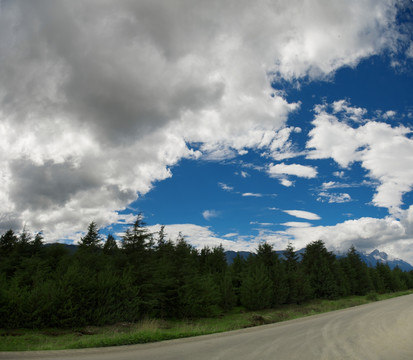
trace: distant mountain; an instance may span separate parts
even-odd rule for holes
[[[44,244],[45,247],[49,247],[55,245],[63,245],[65,249],[66,249],[72,254],[76,252],[78,248],[78,245],[74,244],[56,243],[48,243]]]
[[[230,264],[232,264],[234,260],[238,253],[241,257],[241,258],[246,259],[249,255],[253,254],[253,253],[245,251],[236,252],[234,251],[226,251],[225,254],[227,263]]]
[[[378,251],[377,249],[368,254],[356,251],[362,260],[370,267],[376,267],[377,262],[385,264],[387,263],[392,270],[397,266],[403,271],[413,271],[413,266],[405,261],[401,259],[395,258],[391,258],[387,253]],[[225,253],[226,259],[228,264],[231,264],[238,253],[244,260],[250,255],[255,254],[247,251],[234,252],[236,251],[226,251]],[[69,250],[69,252],[73,254],[77,250],[78,246],[73,244],[63,244],[65,248]],[[300,260],[305,250],[304,248],[296,251],[298,255]],[[276,252],[280,258],[284,258],[284,251],[281,250]],[[340,253],[336,253],[336,257],[343,257],[347,254]],[[49,246],[53,244],[45,244],[45,246]]]
[[[413,267],[412,265],[402,260],[397,258],[393,259],[389,257],[387,253],[378,251],[377,249],[368,254],[359,252],[361,259],[370,267],[376,267],[377,262],[382,263],[387,263],[390,268],[393,269],[397,266],[404,271],[412,271]]]
[[[366,263],[370,267],[376,267],[377,262],[385,264],[387,263],[390,268],[393,269],[397,266],[404,271],[413,271],[413,266],[410,264],[400,259],[394,258],[396,259],[391,258],[387,253],[378,251],[377,249],[368,254],[366,253],[358,252],[358,253],[362,261]],[[227,251],[225,252],[227,263],[231,264],[238,253],[242,258],[246,258],[253,253],[245,251],[236,252],[234,251]],[[305,250],[306,249],[301,249],[296,251],[300,259]],[[280,258],[284,258],[284,251],[276,251]],[[335,256],[342,257],[346,256],[345,254],[339,253]]]

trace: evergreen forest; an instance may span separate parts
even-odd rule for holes
[[[167,238],[163,226],[158,233],[150,233],[139,215],[118,243],[110,233],[104,240],[95,222],[90,224],[76,251],[71,251],[63,244],[45,244],[41,232],[33,237],[24,229],[20,234],[10,230],[0,236],[0,322],[2,328],[28,328],[69,327],[112,324],[119,322],[135,322],[145,318],[159,318],[168,319],[208,317],[218,316],[238,306],[251,310],[273,308],[283,304],[302,303],[312,299],[332,299],[353,295],[361,295],[399,291],[413,288],[413,272],[404,272],[397,268],[391,270],[387,265],[379,263],[374,268],[368,267],[360,258],[354,247],[349,249],[346,256],[338,258],[326,249],[322,240],[309,243],[300,257],[290,244],[285,250],[284,256],[280,257],[268,243],[261,243],[256,252],[245,259],[238,255],[231,264],[227,263],[223,246],[198,250],[186,242],[182,235],[173,240]]]

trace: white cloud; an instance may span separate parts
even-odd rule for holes
[[[393,216],[389,216],[381,219],[366,217],[354,220],[350,220],[331,226],[319,226],[301,229],[299,228],[293,228],[287,229],[287,235],[294,237],[295,248],[301,248],[312,241],[323,240],[330,250],[347,251],[353,244],[358,250],[369,252],[377,248],[413,264],[413,205],[408,209],[403,211],[399,214],[400,218],[398,219]]]
[[[182,224],[166,225],[165,229],[168,238],[175,240],[180,232],[184,235],[186,240],[196,248],[211,247],[222,244],[226,250],[243,251],[255,251],[261,242],[266,241],[273,245],[275,249],[280,250],[285,249],[290,240],[296,249],[304,248],[308,243],[318,240],[323,240],[329,250],[345,252],[353,245],[359,250],[369,252],[377,248],[413,264],[413,205],[399,213],[399,218],[389,216],[381,219],[366,217],[354,220],[350,220],[331,226],[313,226],[306,222],[288,222],[281,224],[288,228],[284,231],[272,231],[265,227],[257,229],[257,235],[243,236],[236,233],[230,233],[221,237],[215,233],[208,227],[191,224]],[[291,215],[310,220],[316,220],[320,218],[315,214],[297,210],[285,211]],[[159,232],[160,225],[149,226],[150,232]]]
[[[224,190],[230,192],[234,190],[234,187],[233,187],[221,182],[219,182],[218,185]]]
[[[250,224],[253,225],[267,226],[271,226],[275,225],[274,223],[262,222],[255,221],[251,221]]]
[[[284,175],[291,175],[299,177],[309,178],[313,178],[317,176],[317,170],[310,166],[306,166],[298,164],[292,164],[288,165],[283,163],[274,165],[270,164],[268,167],[267,173],[272,177],[276,178],[280,178],[284,186],[291,186],[291,183],[287,180],[286,182]]]
[[[356,136],[356,130],[344,123],[339,122],[335,116],[329,114],[324,111],[318,112],[313,122],[314,128],[309,132],[310,139],[307,143],[307,148],[309,148],[310,152],[307,157],[313,159],[327,158],[331,157],[341,166],[345,168],[351,163],[357,160],[359,160],[360,154],[357,150],[359,148],[360,144]],[[340,142],[336,140],[340,138]]]
[[[394,118],[397,114],[397,112],[392,110],[388,110],[390,111],[386,111],[383,115],[384,118],[386,119],[390,119]]]
[[[337,183],[333,181],[328,181],[330,182],[324,182],[321,187],[326,190],[328,189],[335,188],[337,185]]]
[[[294,182],[291,181],[287,179],[283,178],[282,179],[281,177],[280,182],[283,186],[289,187],[294,185]]]
[[[257,193],[245,192],[247,193],[243,193],[242,196],[245,197],[262,197],[263,195],[259,193]]]
[[[322,202],[326,201],[329,203],[344,203],[352,201],[352,200],[351,196],[347,193],[331,193],[324,191],[318,192],[318,196],[317,200]]]
[[[228,233],[222,236],[225,238],[228,238],[238,236],[238,233]]]
[[[347,167],[354,162],[360,162],[362,167],[366,169],[370,178],[379,182],[373,200],[374,205],[388,208],[392,211],[396,211],[402,203],[402,195],[411,190],[413,185],[413,141],[408,135],[413,131],[403,126],[392,127],[387,123],[372,121],[366,121],[364,125],[354,128],[344,122],[340,121],[337,117],[327,113],[325,106],[317,113],[313,122],[314,127],[310,132],[310,139],[306,145],[310,150],[308,157],[313,159],[332,158],[343,167]]]
[[[407,57],[413,58],[413,40],[412,42],[411,40],[410,45],[406,52]]]
[[[217,217],[219,216],[219,212],[215,210],[206,210],[202,212],[202,216],[203,216],[205,220],[210,220],[212,218]]]
[[[237,234],[228,234],[224,237],[221,237],[213,232],[209,227],[205,227],[194,224],[172,224],[170,225],[165,225],[165,229],[166,237],[174,241],[178,238],[180,233],[183,235],[186,241],[197,249],[201,249],[207,246],[211,248],[217,246],[222,245],[226,250],[241,251],[248,251],[255,252],[261,239],[250,237],[237,236]],[[147,228],[152,232],[157,233],[160,229],[160,225],[154,225]],[[230,240],[226,237],[231,237],[234,238]]]
[[[305,222],[288,222],[280,224],[287,227],[301,228],[305,228],[313,226],[312,225],[311,223]]]
[[[340,100],[332,103],[333,111],[334,113],[338,113],[342,112],[347,119],[347,117],[350,119],[354,121],[360,121],[362,118],[367,112],[367,110],[363,108],[355,107],[350,106],[349,102],[345,100]]]
[[[322,218],[316,214],[311,212],[299,210],[284,210],[284,212],[292,216],[309,220],[319,220]]]
[[[344,171],[337,171],[332,174],[335,176],[341,178],[343,178],[345,174]]]
[[[262,145],[268,146],[268,150],[263,154],[279,161],[295,157],[306,154],[297,150],[293,142],[290,138],[291,134],[301,132],[301,128],[297,127],[284,127],[274,134],[267,133],[268,142],[263,139]]]
[[[47,240],[52,241],[85,229],[92,219],[104,225],[118,221],[117,211],[151,189],[154,182],[173,176],[169,168],[183,158],[223,159],[245,152],[250,148],[268,151],[268,146],[287,154],[293,151],[287,140],[277,141],[289,115],[299,107],[299,103],[290,103],[271,86],[274,80],[326,79],[343,65],[354,66],[363,58],[379,53],[391,44],[396,35],[393,27],[396,11],[393,1],[380,0],[269,2],[238,2],[236,6],[229,2],[201,1],[188,5],[182,2],[121,1],[54,2],[41,1],[2,1],[0,41],[0,99],[2,106],[0,112],[0,230],[26,222],[32,229],[43,229]],[[200,151],[192,151],[189,146],[195,142]]]

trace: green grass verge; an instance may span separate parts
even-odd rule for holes
[[[97,327],[87,327],[75,329],[54,329],[32,330],[25,329],[7,330],[0,330],[0,351],[54,350],[111,346],[144,343],[215,333],[289,320],[364,304],[374,301],[382,300],[403,295],[412,294],[413,290],[387,294],[370,294],[366,296],[355,296],[334,300],[316,300],[300,305],[286,305],[273,309],[252,312],[237,308],[217,318],[207,318],[192,320],[166,320],[152,319],[144,320],[138,323],[121,323],[109,326]]]

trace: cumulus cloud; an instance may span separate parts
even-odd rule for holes
[[[371,201],[377,206],[385,207],[397,212],[402,203],[402,196],[413,188],[413,141],[409,136],[413,130],[401,125],[393,127],[386,123],[376,121],[366,120],[364,124],[354,128],[346,122],[334,115],[328,113],[328,109],[324,106],[318,109],[313,123],[314,127],[310,132],[310,139],[306,146],[311,150],[307,157],[314,159],[332,158],[341,166],[346,168],[355,162],[360,162],[361,166],[367,170],[370,178],[378,182],[375,195]]]
[[[347,251],[353,244],[358,250],[369,252],[376,249],[390,253],[413,264],[413,251],[411,245],[413,238],[413,205],[399,214],[400,218],[389,216],[381,219],[368,217],[346,221],[333,226],[316,226],[302,229],[298,227],[287,229],[287,234],[294,238],[295,248],[303,248],[309,241],[323,240],[328,248],[335,251]]]
[[[347,100],[338,100],[340,101],[333,102],[332,106],[334,114],[335,113],[343,113],[343,115],[347,118],[357,122],[357,121],[361,121],[362,117],[367,113],[367,110],[363,108],[351,106]]]
[[[316,214],[311,212],[300,210],[284,210],[284,212],[292,216],[309,220],[319,220],[322,218]]]
[[[316,169],[310,166],[306,166],[298,164],[292,164],[288,165],[288,164],[281,163],[275,165],[271,164],[268,169],[268,173],[272,176],[276,177],[278,175],[293,175],[298,177],[311,178],[316,177],[317,173]]]
[[[95,0],[83,2],[39,0],[39,1],[2,1],[0,16],[0,132],[0,227],[4,229],[24,222],[34,229],[43,229],[48,241],[64,237],[85,228],[92,219],[104,225],[119,221],[117,211],[151,189],[154,182],[173,176],[169,168],[183,158],[205,158],[217,160],[245,153],[247,148],[290,152],[286,134],[280,135],[290,113],[298,109],[299,103],[289,103],[283,94],[270,86],[276,80],[326,79],[343,65],[355,66],[362,58],[381,52],[398,36],[393,27],[396,11],[394,1],[376,0],[293,2],[190,2],[117,1]]]
[[[280,182],[283,186],[288,187],[290,187],[294,185],[294,182],[291,181],[285,178],[280,178]]]
[[[213,232],[209,227],[205,227],[194,224],[173,224],[165,226],[164,230],[168,239],[175,241],[181,233],[187,242],[196,248],[201,249],[208,246],[209,248],[222,245],[226,250],[241,251],[249,251],[254,252],[258,246],[260,240],[250,237],[251,236],[244,237],[237,234],[228,234],[222,237]],[[149,227],[150,232],[158,232],[160,229],[160,225],[154,225]]]
[[[344,171],[337,171],[332,174],[335,176],[341,178],[343,178],[345,174]]]
[[[386,119],[393,119],[397,114],[397,112],[393,110],[389,110],[387,111],[383,114],[383,117]]]
[[[280,250],[285,249],[288,243],[292,241],[293,246],[297,249],[303,248],[310,242],[320,240],[324,241],[329,250],[341,252],[345,252],[353,245],[360,251],[370,252],[376,248],[389,253],[413,264],[413,250],[411,246],[413,239],[413,205],[400,213],[400,218],[389,216],[382,219],[367,217],[354,220],[350,220],[331,226],[313,226],[306,222],[288,222],[281,224],[288,228],[284,231],[272,231],[265,227],[257,229],[257,234],[242,236],[237,233],[229,233],[221,237],[209,228],[193,224],[180,224],[166,225],[165,229],[168,238],[175,240],[180,233],[184,235],[186,240],[192,245],[199,249],[205,246],[213,247],[222,244],[226,250],[243,251],[255,251],[260,243],[265,241],[273,245],[275,249]],[[310,220],[315,220],[319,219],[318,215],[304,211],[294,210],[286,210],[291,215]],[[160,225],[149,226],[150,232],[159,232]]]
[[[288,179],[286,175],[294,176],[306,178],[313,178],[317,176],[317,170],[310,166],[306,166],[298,164],[287,164],[281,163],[276,165],[270,164],[266,170],[270,177],[279,179],[281,184],[287,187],[293,186],[293,182]]]
[[[267,134],[268,141],[263,140],[262,144],[267,146],[268,149],[263,154],[276,160],[279,161],[286,159],[293,158],[305,154],[305,152],[299,151],[296,148],[296,147],[291,139],[292,134],[301,132],[301,128],[297,127],[284,127],[274,134],[268,133]]]

